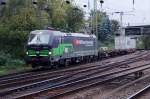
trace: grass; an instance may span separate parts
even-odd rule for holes
[[[31,67],[26,65],[15,65],[17,66],[13,65],[8,65],[6,66],[0,66],[0,75],[4,75],[12,73],[17,72],[23,71],[31,69]]]
[[[4,75],[16,72],[18,72],[26,70],[31,69],[31,66],[29,66],[25,64],[24,60],[12,58],[10,54],[7,54],[3,52],[0,52],[0,75]]]

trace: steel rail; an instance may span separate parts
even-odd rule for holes
[[[9,79],[22,77],[31,73],[31,72],[35,73],[33,72],[38,70],[28,70],[30,71],[25,71],[11,74],[5,75],[0,76],[0,81],[4,80],[8,80]],[[146,51],[138,51],[132,54],[139,54],[144,52],[148,52]],[[55,73],[57,71],[56,69]],[[63,70],[62,69],[62,71],[63,71]]]
[[[65,92],[66,91],[62,91],[62,93],[59,92],[59,93],[52,95],[51,95],[48,97],[45,98],[50,99],[58,97],[63,96],[67,94],[72,93],[76,91],[82,90],[83,89],[88,88],[95,85],[104,83],[105,82],[114,80],[118,78],[123,77],[127,75],[129,75],[133,73],[138,72],[142,70],[142,71],[148,69],[150,69],[150,65],[146,67],[142,67],[138,69],[132,70],[128,70],[130,71],[119,73],[121,74],[116,74],[116,76],[111,75],[113,76],[112,77],[108,77],[107,79],[107,76],[104,80],[96,82],[95,84],[95,82],[90,84],[84,85],[78,88],[73,89]],[[134,98],[132,99],[136,99],[138,98]]]
[[[107,70],[111,68],[114,68],[112,67],[107,67],[103,68],[94,68],[80,71],[72,74],[61,76],[55,77],[57,78],[52,78],[45,80],[33,83],[24,85],[18,87],[5,89],[0,91],[0,95],[5,95],[19,90],[20,92],[23,88],[23,90],[27,88],[31,88],[37,86],[35,87],[43,85],[48,83],[52,85],[57,85],[52,83],[59,83],[62,79],[63,83],[75,80],[74,78],[72,79],[67,80],[65,79],[71,77],[80,73],[88,72],[92,70],[93,69],[97,71],[94,73],[102,72]],[[82,78],[89,75],[91,74],[89,74],[87,75],[87,74],[83,76],[82,77]],[[94,74],[93,72],[92,74]],[[66,81],[63,81],[64,80]]]
[[[5,88],[3,87],[14,85],[18,83],[19,83],[19,84],[24,82],[24,81],[20,80],[17,82],[12,82],[11,80],[9,81],[8,79],[9,83],[3,82],[5,84],[1,84],[0,87],[1,88]],[[91,69],[89,67],[89,70],[93,70],[95,69],[104,68],[109,65],[113,65],[114,64],[110,63],[109,64],[101,66],[102,67],[96,67],[100,65],[97,65],[93,67],[91,67]],[[44,78],[42,79],[46,78],[44,79],[49,78],[53,77],[53,76],[49,76],[50,75],[54,73],[53,72],[49,74],[50,73],[45,73],[47,74],[45,75],[37,75],[36,77],[40,76],[44,76],[46,77],[41,77],[41,79]],[[40,78],[31,78],[33,79],[29,79],[25,81],[26,82],[28,81],[29,82],[36,80],[36,81]],[[124,61],[128,61],[129,64],[129,59],[128,59]],[[130,58],[130,62],[131,60],[132,59],[134,58]],[[86,72],[84,70],[82,72]],[[58,76],[54,76],[55,78],[56,77]],[[80,72],[76,72],[79,73],[80,73]],[[123,62],[122,60],[121,62]],[[46,75],[47,75],[48,75],[47,77]],[[132,62],[133,62],[133,61],[132,60]],[[118,63],[117,62],[117,64],[118,64]],[[94,69],[94,67],[95,67],[95,68]],[[87,70],[86,69],[86,71],[87,71]],[[61,75],[60,74],[60,76],[61,76]]]
[[[29,97],[36,96],[45,92],[47,92],[51,90],[51,91],[55,90],[60,89],[62,90],[64,88],[73,86],[78,84],[80,85],[82,83],[87,83],[94,80],[94,81],[98,81],[96,82],[95,82],[91,84],[90,84],[87,86],[81,86],[83,87],[73,89],[73,91],[83,88],[88,87],[92,85],[94,85],[101,82],[101,83],[106,81],[111,80],[115,78],[121,77],[133,73],[147,69],[149,69],[150,67],[150,63],[148,64],[142,65],[138,67],[135,67],[128,69],[123,70],[110,73],[102,75],[100,75],[84,79],[75,81],[74,82],[64,83],[61,84],[61,83],[52,87],[43,89],[44,90],[41,90],[30,93],[25,94],[25,93],[21,95],[15,97],[15,96],[12,98],[24,98]],[[72,92],[72,89],[71,91],[67,91],[67,93],[64,89],[61,93],[60,95],[60,91],[59,93],[55,93],[55,91],[53,93],[50,98],[56,97],[62,95],[64,95],[64,94]],[[122,76],[117,76],[120,74]]]
[[[32,75],[30,75],[29,77],[28,76],[26,77],[24,74],[22,75],[21,76],[20,75],[15,77],[15,78],[13,78],[12,77],[7,79],[0,79],[0,85],[1,83],[5,83],[6,84],[7,82],[13,82],[14,80],[21,80],[21,79],[26,79],[30,77],[38,77],[38,76],[41,76],[49,73],[49,75],[54,74],[54,73],[67,72],[67,71],[70,71],[71,69],[67,69],[68,70],[52,71],[52,72],[46,72],[44,71],[45,73],[42,73],[42,74],[39,73],[39,74],[35,74],[36,75],[32,74]],[[80,69],[81,70],[82,69],[88,68],[92,66],[95,66],[95,65],[89,65],[88,67],[86,66],[86,67],[75,68],[74,71],[76,70],[76,71]],[[128,59],[132,59],[136,57],[138,57],[142,55],[147,54],[147,53],[143,53],[139,55],[138,56],[132,57]],[[19,77],[20,76],[20,77]]]
[[[80,71],[76,73],[71,74],[70,73],[68,77],[68,75],[66,76],[62,76],[54,78],[55,79],[51,78],[50,80],[46,80],[36,83],[31,84],[27,84],[22,86],[11,89],[12,90],[10,91],[15,90],[19,89],[17,90],[25,89],[25,87],[28,87],[28,89],[30,85],[31,87],[37,85],[37,84],[42,85],[40,84],[48,81],[56,80],[57,78],[57,80],[61,79],[61,80],[67,77],[67,78],[77,74],[79,73],[88,72],[88,71],[102,69],[102,68],[106,67],[108,68],[106,68],[102,70],[101,70],[101,72],[105,70],[107,70],[111,68],[113,68],[113,66],[118,65],[119,66],[127,64],[132,63],[139,60],[140,59],[136,60],[134,58],[134,62],[133,59],[131,62],[131,58],[129,62],[129,59],[126,60],[122,61],[121,61],[117,63],[109,64],[105,65],[102,67],[98,67],[85,70]],[[87,74],[81,78],[91,75],[91,73],[89,74]],[[100,72],[100,71],[97,71],[93,73],[94,74]],[[5,86],[7,86],[7,84],[2,85]],[[111,65],[110,66],[110,67],[107,66]],[[126,63],[123,63],[124,62]]]
[[[141,96],[149,90],[150,90],[150,85],[147,86],[134,94],[127,98],[128,99],[136,99]]]
[[[17,87],[16,90],[19,90]],[[27,87],[26,85],[24,88],[24,90],[26,86]],[[130,63],[129,60],[128,63]],[[125,62],[124,64],[126,64]],[[122,65],[122,64],[121,63],[121,65]],[[54,79],[53,78],[53,80],[54,80]],[[40,83],[40,85],[41,85],[41,84]],[[28,85],[28,87],[29,87],[29,86]]]
[[[22,76],[19,75],[17,76],[14,78],[10,78],[2,80],[4,79],[0,79],[0,84],[3,83],[11,82],[15,80],[28,79],[26,78],[35,77],[43,76],[48,74],[51,75],[55,74],[55,75],[59,73],[61,73],[73,71],[77,71],[82,69],[91,68],[93,66],[97,67],[95,65],[89,65],[92,64],[91,62],[90,64],[89,63],[87,67],[87,65],[82,67],[81,66],[83,65],[79,65],[79,67],[68,68],[63,70],[49,71],[43,71],[42,73],[38,72],[36,73],[38,74],[31,74],[26,76],[24,75],[20,75]],[[98,64],[97,66],[99,66]],[[20,76],[19,78],[18,76]]]
[[[88,68],[80,71],[74,72],[76,73],[71,73],[64,75],[57,76],[59,75],[52,77],[48,75],[47,75],[40,77],[28,79],[24,81],[13,82],[12,84],[12,82],[8,83],[1,84],[0,86],[1,90],[2,88],[6,88],[12,86],[14,87],[16,83],[17,84],[21,85],[21,83],[26,83],[27,86],[27,83],[32,82],[32,83],[35,82],[39,81],[37,82],[42,81],[46,81],[46,79],[53,79],[54,81],[54,79],[58,80],[61,79],[61,80],[67,77],[67,79],[70,75],[70,77],[80,73],[88,72],[92,70],[105,69],[103,71],[107,69],[105,66],[105,68],[103,67],[94,67],[92,68]]]

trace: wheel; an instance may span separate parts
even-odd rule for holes
[[[65,60],[60,60],[59,63],[59,67],[65,67]]]
[[[63,61],[65,62],[65,67],[68,67],[69,65],[69,61],[67,60]]]
[[[40,66],[38,64],[34,63],[31,64],[33,69],[40,69]]]
[[[32,68],[36,68],[38,66],[34,63],[30,64],[32,65]]]

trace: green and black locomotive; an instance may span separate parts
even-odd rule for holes
[[[33,31],[29,34],[28,41],[26,48],[26,63],[31,64],[33,68],[36,68],[40,66],[45,67],[49,67],[59,65],[66,65],[70,63],[83,62],[94,59],[98,57],[97,44],[97,39],[95,35],[84,34],[80,33],[64,33],[60,31],[52,30],[37,30]]]

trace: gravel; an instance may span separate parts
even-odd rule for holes
[[[76,93],[70,95],[65,97],[61,97],[60,99],[126,99],[133,94],[138,91],[150,84],[150,77],[146,77],[150,75],[150,70],[148,70],[144,72],[146,74],[140,79],[143,79],[135,83],[130,85],[127,87],[122,87],[125,85],[130,83],[134,81],[134,79],[135,79],[133,75],[131,75],[127,77],[113,81],[114,82],[107,83],[94,87],[87,89],[85,89]],[[148,94],[144,96],[144,98],[143,97],[139,99],[148,99],[149,99],[150,95],[150,94]]]
[[[128,97],[141,89],[150,84],[150,77],[144,79],[128,86],[129,87],[123,87],[123,86],[132,82],[135,80],[134,75],[129,75],[131,76],[127,76],[127,77],[116,80],[109,83],[102,84],[98,86],[90,88],[85,89],[69,95],[64,97],[58,98],[61,99],[127,99],[127,97]],[[114,60],[114,62],[123,59],[121,60],[126,59],[128,55],[125,56],[119,57],[111,59],[104,60],[103,62],[106,63],[113,62]],[[150,70],[146,70],[148,71],[144,71],[144,77],[148,75],[150,75]],[[149,60],[144,60],[147,61]],[[132,65],[131,63],[130,65]]]

